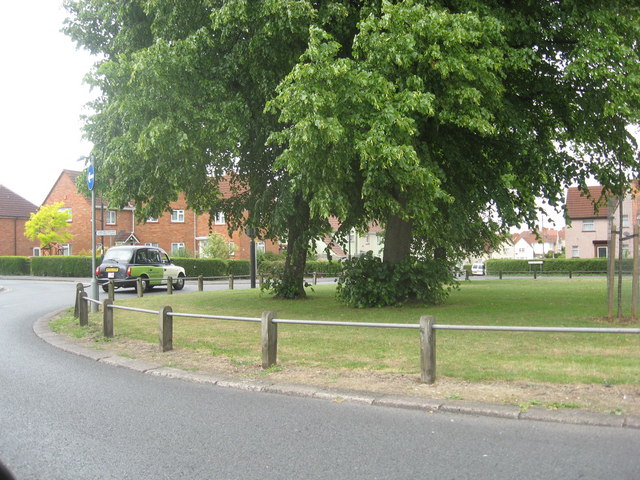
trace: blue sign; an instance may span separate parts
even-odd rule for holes
[[[90,191],[94,189],[95,183],[95,174],[93,165],[90,165],[87,172],[87,184],[88,188]]]

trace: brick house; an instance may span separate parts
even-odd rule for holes
[[[115,234],[96,237],[97,249],[123,244],[137,244],[158,246],[171,254],[185,250],[198,257],[211,231],[224,236],[234,252],[231,258],[250,259],[250,238],[243,233],[236,232],[229,237],[227,225],[222,214],[216,215],[209,230],[209,215],[198,215],[187,208],[184,196],[180,195],[180,199],[171,205],[172,212],[165,212],[161,217],[145,219],[141,224],[137,217],[134,204],[119,210],[111,208],[96,199],[96,231],[115,232]],[[70,231],[73,236],[72,242],[64,246],[64,254],[91,254],[91,201],[76,190],[76,179],[82,172],[67,170],[63,170],[43,203],[48,204],[59,202],[71,212]],[[256,241],[257,250],[278,252],[280,247],[277,243]]]
[[[37,241],[32,241],[24,236],[26,222],[29,220],[31,213],[35,213],[38,207],[33,204],[2,185],[0,185],[0,256],[30,256],[35,254],[39,254],[39,243]]]
[[[618,225],[619,221],[619,212],[617,199],[614,198],[607,202],[604,198],[603,186],[593,186],[589,188],[590,197],[580,192],[577,187],[569,188],[567,195],[567,213],[571,223],[566,226],[566,258],[608,258],[608,241],[611,224]],[[633,221],[638,221],[638,198],[634,199],[632,195],[627,195],[622,204],[623,209],[622,226],[623,235],[627,236],[632,233]],[[632,256],[632,250],[631,239],[623,243],[623,256],[628,257]]]

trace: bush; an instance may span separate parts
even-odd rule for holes
[[[91,256],[41,256],[31,258],[31,274],[38,276],[78,277],[93,277],[94,273],[92,270]],[[99,260],[96,260],[96,265],[99,265]]]
[[[386,264],[370,253],[344,262],[344,269],[338,279],[337,298],[352,307],[361,308],[390,306],[402,304],[410,300],[417,300],[426,304],[434,304],[441,303],[447,297],[453,283],[453,276],[448,262],[429,260],[429,261],[409,259],[396,265]]]
[[[228,260],[228,269],[227,273],[230,275],[239,276],[243,276],[250,275],[251,268],[249,260]]]
[[[184,268],[187,277],[197,277],[202,275],[204,277],[215,277],[228,275],[228,261],[221,259],[201,259],[178,257],[179,258],[171,258],[175,264]]]
[[[7,275],[29,275],[30,271],[30,262],[28,257],[8,256],[0,257],[0,274]]]
[[[305,267],[305,274],[310,275],[314,273],[318,273],[330,276],[337,276],[342,271],[343,265],[341,262],[331,261],[307,261]],[[259,273],[265,275],[277,277],[277,276],[281,276],[284,270],[284,260],[270,261],[264,260],[259,265]]]

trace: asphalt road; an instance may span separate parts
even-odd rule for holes
[[[530,422],[461,415],[436,414],[236,390],[143,374],[69,354],[44,343],[31,330],[36,318],[73,303],[74,283],[0,280],[5,289],[0,295],[0,458],[14,473],[18,480],[37,479],[378,479],[640,479],[640,430]]]

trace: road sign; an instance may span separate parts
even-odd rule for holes
[[[95,174],[94,167],[93,165],[89,165],[87,173],[87,184],[88,188],[90,191],[94,189],[95,183]]]
[[[116,234],[116,230],[97,230],[96,232],[96,236],[115,236]]]

